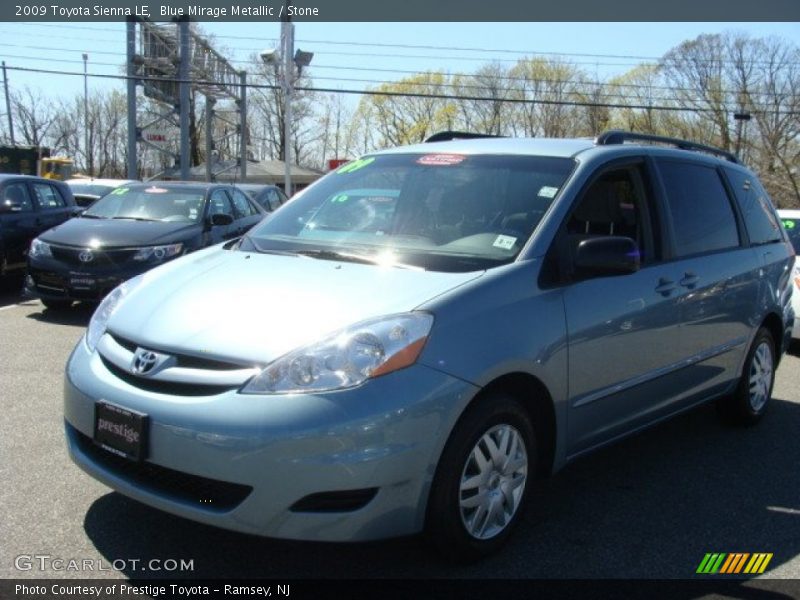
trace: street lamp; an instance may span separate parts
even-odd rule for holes
[[[281,59],[285,60],[281,85],[284,93],[284,163],[285,169],[284,174],[285,178],[284,187],[286,195],[290,197],[292,193],[291,172],[291,132],[292,110],[292,98],[295,80],[294,67],[297,66],[297,76],[301,74],[303,68],[309,66],[313,57],[313,53],[300,50],[294,51],[294,24],[285,20],[282,24],[281,38],[282,46],[280,53],[274,49],[266,49],[259,54],[262,60],[267,66],[271,66],[277,70]]]
[[[86,161],[87,174],[92,177],[92,168],[90,156],[89,139],[88,108],[88,71],[87,66],[89,57],[87,53],[83,53],[82,56],[84,68],[84,130]]]

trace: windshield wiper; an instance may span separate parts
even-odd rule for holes
[[[388,266],[411,269],[425,270],[416,266],[397,262],[393,262],[377,257],[373,257],[361,254],[345,253],[329,250],[297,250],[296,254],[317,259],[359,263],[366,264]]]
[[[113,216],[115,217],[111,217],[111,219],[117,220],[119,219],[124,220],[147,221],[157,221],[156,219],[128,216]]]
[[[81,218],[100,219],[104,219],[108,217],[103,217],[98,215],[83,213],[79,215]]]

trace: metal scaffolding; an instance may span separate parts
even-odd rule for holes
[[[127,25],[128,119],[128,177],[136,179],[138,171],[137,151],[139,143],[172,156],[180,170],[181,179],[188,179],[190,167],[190,90],[205,95],[206,177],[212,181],[218,173],[213,172],[212,155],[219,157],[220,139],[214,139],[215,124],[220,121],[233,127],[233,133],[226,133],[223,140],[236,135],[238,153],[236,165],[240,170],[240,177],[245,180],[247,172],[246,72],[237,70],[204,38],[196,32],[186,17],[169,24],[157,24],[146,20],[130,18]],[[179,150],[177,154],[147,140],[143,134],[147,129],[166,123],[179,129]],[[137,85],[142,87],[144,96],[165,106],[165,110],[148,123],[139,126],[137,115]],[[233,111],[216,111],[215,107],[219,101],[233,101]],[[235,112],[235,122],[224,116],[228,112]]]

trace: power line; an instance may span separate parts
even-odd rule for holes
[[[601,103],[596,102],[511,98],[496,99],[496,101],[514,104],[557,105],[596,108],[609,108],[651,110],[660,110],[674,112],[687,112],[698,113],[715,112],[711,109],[672,106]],[[493,101],[484,97],[447,94],[344,89],[298,86],[294,89],[301,91],[328,93],[337,93],[374,96],[426,98],[431,99],[454,100]],[[129,79],[168,82],[181,84],[183,80],[173,78],[118,75],[88,73],[88,77],[125,80]],[[7,66],[8,70],[70,76],[84,76],[83,72],[74,72]],[[246,83],[244,87],[256,89],[280,89],[279,85]],[[800,111],[767,111],[773,115],[800,115]],[[186,82],[202,85],[215,85],[214,81],[190,80]],[[726,112],[732,112],[736,109],[725,107]]]
[[[697,92],[694,89],[655,85],[647,86],[639,84],[603,82],[580,79],[574,79],[567,82],[571,84],[596,87],[629,88],[636,90],[657,90],[680,91],[692,93]],[[426,72],[426,71],[331,65],[314,65],[314,69],[322,69],[383,72],[398,74],[409,74],[418,75]],[[9,47],[49,51],[63,53],[63,49],[44,46],[32,46],[17,44],[0,43],[0,47]],[[495,79],[507,81],[528,82],[532,79],[508,75],[495,75]],[[260,62],[253,60],[233,60],[229,62],[239,65],[253,65],[260,66]],[[109,51],[93,51],[93,54],[97,54],[126,57],[126,53]],[[479,74],[455,73],[449,73],[449,77],[475,78]],[[563,80],[536,79],[535,82],[563,84]],[[717,90],[726,95],[739,95],[739,90]],[[775,96],[783,97],[783,94],[763,92],[759,95],[770,97]],[[619,94],[606,94],[610,97],[631,98],[639,98],[636,96],[627,96]],[[355,53],[344,53],[348,55],[365,56],[381,56],[379,55],[363,55]],[[391,84],[396,82],[384,81],[379,83]],[[356,78],[348,81],[358,81]],[[94,31],[96,28],[87,28]],[[663,99],[661,96],[654,99]]]

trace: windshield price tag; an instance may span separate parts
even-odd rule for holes
[[[428,154],[417,159],[417,164],[428,166],[448,166],[460,164],[462,162],[466,159],[466,155],[450,154]]]

